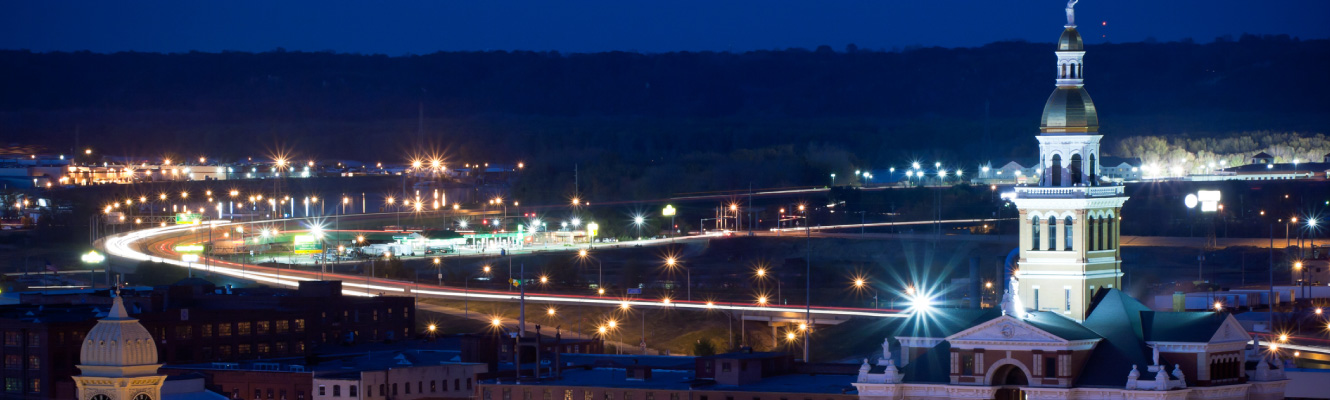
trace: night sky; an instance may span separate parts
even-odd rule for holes
[[[568,0],[413,0],[361,2],[319,0],[133,1],[42,1],[8,1],[0,6],[0,49],[27,49],[37,51],[147,51],[151,52],[303,50],[396,55],[465,50],[554,50],[563,52],[719,50],[741,51],[829,45],[838,50],[851,42],[865,49],[890,49],[916,45],[952,47],[976,46],[995,41],[1013,39],[1042,42],[1055,40],[1065,20],[1062,0],[969,1],[845,0],[818,1],[752,0]],[[1205,43],[1223,35],[1284,34],[1305,39],[1330,38],[1330,1],[1252,0],[1084,0],[1077,6],[1078,22],[1089,43],[1192,39]]]

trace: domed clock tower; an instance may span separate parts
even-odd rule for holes
[[[1056,87],[1044,106],[1039,136],[1040,162],[1037,185],[1018,186],[1013,201],[1019,210],[1020,224],[1019,294],[1022,307],[1044,311],[1057,312],[1077,321],[1082,321],[1094,291],[1100,288],[1121,288],[1121,257],[1118,248],[1120,209],[1127,199],[1122,186],[1101,180],[1099,175],[1100,141],[1096,108],[1084,87],[1084,44],[1074,22],[1074,6],[1077,0],[1071,0],[1066,7],[1068,22],[1057,44]]]
[[[126,312],[122,299],[117,293],[108,315],[99,321],[86,337],[81,349],[81,362],[77,366],[83,374],[73,377],[76,383],[79,400],[158,400],[166,376],[157,374],[160,366],[154,340],[147,330]]]

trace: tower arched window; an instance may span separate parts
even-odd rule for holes
[[[1061,72],[1059,76],[1060,79],[1066,79],[1068,76],[1068,68],[1067,64],[1064,63],[1060,65]]]
[[[1073,154],[1070,159],[1069,168],[1069,174],[1072,186],[1079,185],[1082,181],[1082,166],[1081,164],[1082,160],[1080,154]]]
[[[1086,234],[1086,238],[1087,245],[1085,249],[1087,251],[1093,251],[1097,250],[1096,242],[1097,244],[1096,235],[1098,219],[1092,215],[1087,218]]]
[[[1112,216],[1107,216],[1105,223],[1105,250],[1117,249],[1117,239],[1118,237],[1115,233],[1116,217]]]
[[[1054,154],[1051,160],[1051,164],[1049,168],[1050,186],[1062,186],[1062,166],[1061,164],[1062,160],[1059,154]]]
[[[1032,238],[1031,250],[1041,250],[1041,246],[1040,227],[1041,229],[1040,219],[1038,216],[1034,216],[1031,220],[1031,240]]]
[[[1097,162],[1095,154],[1090,154],[1089,157],[1088,171],[1089,179],[1089,184],[1092,186],[1098,186],[1097,173]]]
[[[1067,216],[1064,220],[1064,250],[1069,251],[1073,250],[1074,240],[1073,242],[1074,233],[1073,227],[1075,222],[1071,216]]]

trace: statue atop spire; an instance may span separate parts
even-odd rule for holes
[[[1072,27],[1076,26],[1074,20],[1074,7],[1078,2],[1080,0],[1069,0],[1065,9],[1067,18],[1067,26]]]

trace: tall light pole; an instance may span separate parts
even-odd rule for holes
[[[602,295],[604,294],[603,275],[603,266],[602,262],[598,258],[589,255],[588,251],[586,249],[582,249],[578,251],[578,256],[583,259],[590,259],[596,261],[598,265],[598,293]]]
[[[90,265],[94,268],[99,264],[102,264],[105,260],[105,256],[92,249],[91,251],[81,256],[83,262]],[[109,268],[104,268],[105,279],[108,287],[110,287],[110,283]],[[95,288],[95,283],[90,280]]]
[[[679,265],[678,261],[675,257],[671,256],[672,257],[667,257],[665,261],[667,266],[671,269],[678,267],[683,269],[686,274],[686,282],[687,300],[691,302],[691,272],[689,268],[683,267]]]
[[[639,215],[635,216],[633,222],[637,230],[637,240],[641,240],[642,237],[641,232],[642,225],[644,224],[645,220],[644,216]]]

